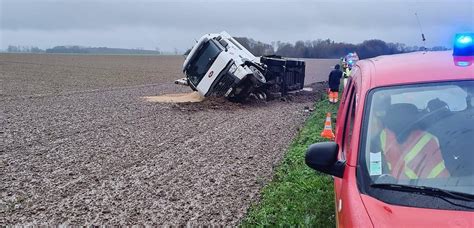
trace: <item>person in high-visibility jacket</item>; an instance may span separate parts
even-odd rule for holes
[[[380,133],[380,146],[386,165],[386,173],[387,173],[398,179],[420,179],[443,177],[447,177],[450,175],[445,165],[441,152],[439,142],[437,137],[422,129],[417,126],[416,122],[411,122],[408,120],[413,120],[417,121],[418,111],[415,105],[409,104],[394,104],[387,112],[384,123],[384,128]]]
[[[347,78],[351,76],[351,67],[349,66],[347,66],[344,70],[343,74],[344,78]]]
[[[330,103],[337,103],[338,101],[338,94],[340,85],[340,81],[342,77],[343,73],[340,70],[340,65],[338,64],[336,64],[334,68],[335,69],[331,71],[328,78],[329,90],[328,98]]]

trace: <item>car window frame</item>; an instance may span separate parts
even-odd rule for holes
[[[356,111],[355,107],[356,99],[356,91],[355,84],[353,80],[352,79],[348,85],[348,93],[345,100],[344,109],[345,110],[343,118],[344,118],[343,128],[341,143],[340,147],[341,149],[341,159],[345,161],[348,156],[349,151],[350,153],[350,147],[346,148],[347,141],[353,142],[352,141],[351,137],[352,139],[353,134],[355,118]],[[348,135],[349,131],[352,131],[352,134],[350,136]],[[352,114],[355,114],[351,117],[351,116]],[[352,119],[351,123],[349,121]],[[352,127],[349,125],[352,124]]]
[[[359,147],[357,152],[356,179],[357,187],[360,193],[384,202],[391,205],[395,205],[413,208],[440,209],[447,210],[466,211],[465,207],[455,206],[433,196],[425,196],[426,200],[417,200],[417,202],[392,200],[406,197],[407,198],[413,198],[414,193],[410,193],[397,191],[378,189],[370,187],[371,182],[372,183],[366,163],[365,153],[367,148],[366,146],[368,122],[368,118],[370,117],[370,111],[372,103],[373,94],[380,89],[397,87],[402,86],[421,86],[436,83],[445,83],[467,81],[474,81],[470,79],[463,79],[461,80],[452,80],[440,81],[396,84],[372,88],[363,95],[365,101],[363,107],[361,119],[360,136],[358,141]],[[429,203],[434,200],[445,204],[433,206]],[[399,196],[394,198],[395,195],[390,194],[395,194]]]

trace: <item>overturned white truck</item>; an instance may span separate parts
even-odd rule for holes
[[[305,61],[287,59],[277,56],[272,56],[256,57],[226,32],[222,32],[217,34],[207,34],[200,38],[188,54],[183,65],[183,72],[187,77],[175,81],[176,84],[187,85],[205,97],[211,96],[224,97],[232,101],[243,101],[250,97],[264,100],[273,98],[279,96],[285,96],[288,92],[302,89],[304,85],[305,71]]]

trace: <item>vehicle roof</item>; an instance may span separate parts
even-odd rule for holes
[[[474,79],[474,63],[469,66],[462,67],[456,65],[451,51],[442,51],[438,52],[418,52],[377,57],[366,60],[362,60],[357,63],[361,70],[362,84],[366,86],[370,89],[376,87],[400,84],[409,84],[434,81],[445,81],[469,79]],[[469,56],[471,63],[473,58]]]

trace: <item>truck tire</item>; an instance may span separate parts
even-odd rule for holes
[[[253,73],[254,78],[259,82],[263,84],[267,83],[266,82],[266,81],[265,77],[261,71],[254,66],[250,65],[252,66],[249,66],[249,68]]]

